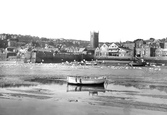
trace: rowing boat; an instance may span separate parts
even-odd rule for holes
[[[71,84],[84,85],[100,85],[101,83],[101,85],[105,83],[106,79],[106,77],[97,77],[91,78],[93,77],[88,77],[74,76],[68,76],[67,79],[67,83]]]
[[[147,64],[145,60],[141,58],[140,60],[140,58],[136,58],[131,62],[128,64],[131,66],[146,66],[146,64]]]
[[[146,62],[130,62],[129,65],[132,66],[146,66]]]

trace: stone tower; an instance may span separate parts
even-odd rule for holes
[[[90,32],[90,44],[91,48],[97,48],[99,44],[99,32]]]

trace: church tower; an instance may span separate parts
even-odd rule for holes
[[[90,32],[90,44],[91,48],[97,48],[99,45],[99,32]]]

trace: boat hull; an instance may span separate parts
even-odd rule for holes
[[[131,62],[133,63],[129,63],[130,66],[146,66],[146,63],[135,63]]]
[[[83,85],[103,85],[105,83],[106,79],[107,78],[102,77],[96,78],[91,78],[77,77],[67,77],[67,83],[70,84]]]

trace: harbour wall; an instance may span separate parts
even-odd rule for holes
[[[92,61],[90,60],[94,59],[94,56],[88,55],[79,54],[67,53],[58,53],[38,51],[36,52],[27,52],[25,55],[24,63],[25,61],[25,63],[29,62],[36,63],[59,63],[68,61],[70,62],[75,60],[76,61],[82,61],[84,59],[88,61]]]
[[[38,51],[36,52],[27,52],[25,55],[24,62],[41,63],[41,62],[44,63],[59,63],[63,62],[68,61],[70,62],[75,60],[76,61],[82,61],[84,59],[88,61],[95,60],[99,60],[101,61],[106,60],[111,61],[109,60],[114,61],[132,61],[134,57],[130,56],[119,57],[113,56],[103,56],[105,57],[99,56],[99,57],[91,55],[76,54],[70,53],[56,53],[48,52]],[[154,63],[163,64],[167,65],[167,57],[142,57],[140,58],[144,58],[145,61],[150,63]]]
[[[147,62],[160,64],[164,64],[167,65],[167,57],[144,57],[144,60]]]

